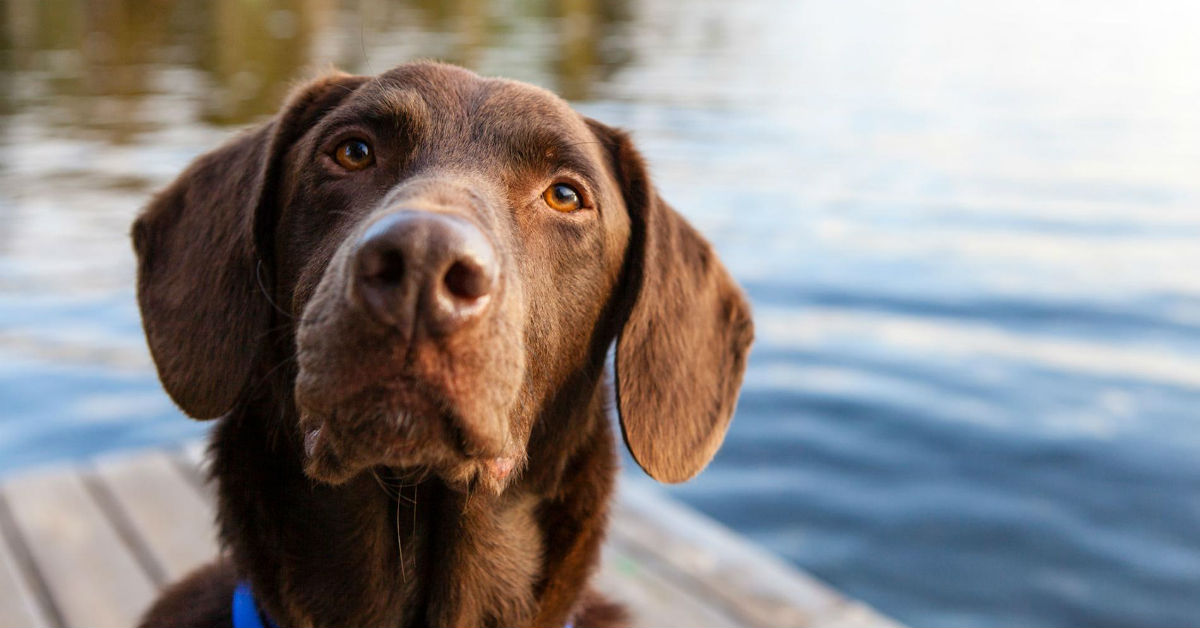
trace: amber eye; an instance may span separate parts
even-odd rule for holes
[[[343,142],[335,149],[334,157],[338,164],[348,170],[360,170],[369,166],[373,163],[373,156],[370,145],[361,140],[354,139]]]
[[[560,183],[548,187],[543,194],[543,199],[551,208],[561,212],[571,212],[580,209],[582,205],[581,197],[578,191],[569,185]]]

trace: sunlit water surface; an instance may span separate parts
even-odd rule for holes
[[[86,2],[9,0],[0,14],[0,471],[196,436],[204,427],[181,418],[161,391],[145,350],[133,298],[128,223],[149,194],[234,129],[270,114],[291,82],[331,63],[352,71],[376,72],[413,57],[435,57],[554,88],[586,113],[633,131],[665,196],[709,236],[754,301],[759,332],[739,410],[723,450],[701,478],[672,492],[835,585],[906,622],[922,625],[1182,625],[1200,619],[1200,114],[1200,5],[1187,2],[1031,1],[983,2],[705,2],[576,0],[484,3],[386,2]]]

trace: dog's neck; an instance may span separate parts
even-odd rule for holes
[[[605,411],[606,385],[595,377],[579,406],[550,410],[558,415],[540,420],[529,445],[529,471],[499,495],[455,492],[435,478],[409,484],[402,474],[366,472],[339,486],[316,483],[302,473],[303,454],[293,404],[274,395],[240,407],[223,419],[214,436],[213,475],[218,484],[220,533],[242,578],[250,579],[263,611],[281,625],[563,625],[573,613],[592,567],[597,563],[608,501],[616,469],[613,439]]]

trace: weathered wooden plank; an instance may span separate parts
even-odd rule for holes
[[[68,626],[128,626],[133,624],[155,595],[155,587],[88,492],[81,477],[72,471],[61,470],[24,475],[8,479],[3,489],[14,520],[50,590],[56,605]]]
[[[739,626],[738,621],[722,611],[691,595],[637,556],[636,552],[618,542],[611,541],[604,546],[601,566],[592,583],[597,589],[626,607],[632,613],[634,627],[659,628],[692,627],[721,628]]]
[[[133,457],[126,456],[106,458],[96,464],[96,475],[108,490],[157,564],[162,568],[167,582],[175,581],[202,564],[215,558],[219,552],[214,531],[214,512],[211,505],[166,452],[155,451]]]
[[[13,548],[22,541],[17,538],[9,538],[9,534],[15,536],[16,530],[11,530],[5,525],[0,527],[0,532],[4,532],[0,541],[0,628],[37,627],[48,627],[53,623],[41,606],[26,578],[32,574],[23,574]]]
[[[873,613],[867,613],[833,590],[713,521],[677,503],[646,483],[625,479],[615,506],[610,536],[636,549],[635,559],[663,564],[662,572],[672,574],[689,589],[692,597],[717,602],[743,624],[753,626],[782,626],[805,627],[853,619],[858,626],[896,626],[891,621]]]

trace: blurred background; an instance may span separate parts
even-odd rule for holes
[[[739,410],[723,450],[703,476],[670,492],[901,622],[932,626],[1194,624],[1200,616],[1200,39],[1200,4],[1186,0],[828,1],[525,0],[387,1],[286,0],[0,0],[0,473],[112,450],[198,438],[208,426],[184,420],[161,391],[144,345],[134,298],[128,225],[149,194],[234,130],[270,115],[291,85],[325,68],[372,74],[413,58],[436,58],[546,86],[592,116],[633,131],[665,196],[710,237],[755,304],[759,332]]]

